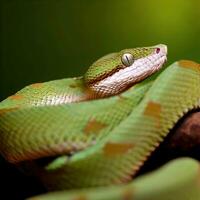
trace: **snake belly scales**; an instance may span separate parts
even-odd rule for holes
[[[167,67],[163,67],[167,57],[167,45],[160,44],[155,46],[127,49],[106,55],[93,63],[82,77],[63,79],[29,85],[0,103],[0,153],[9,162],[17,165],[26,166],[34,175],[38,177],[50,192],[29,198],[33,200],[158,200],[200,200],[200,166],[197,160],[190,158],[178,158],[166,164],[157,170],[135,178],[134,176],[145,163],[156,148],[163,142],[170,131],[180,119],[188,112],[200,108],[200,64],[187,60],[180,60]],[[52,158],[41,166],[38,161],[47,158]]]

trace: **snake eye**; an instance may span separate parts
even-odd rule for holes
[[[131,66],[134,62],[134,58],[132,54],[128,53],[126,53],[122,55],[121,60],[123,64],[127,67]]]

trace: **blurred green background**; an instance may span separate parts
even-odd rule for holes
[[[98,58],[107,53],[120,50],[124,48],[154,45],[158,43],[164,43],[168,45],[169,49],[169,56],[168,63],[181,59],[191,59],[200,62],[200,0],[169,0],[165,1],[157,0],[70,0],[1,0],[1,28],[0,32],[1,36],[0,92],[0,100],[13,93],[30,83],[75,76],[83,74],[89,65]]]

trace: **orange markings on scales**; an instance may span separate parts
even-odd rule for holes
[[[160,128],[161,114],[161,105],[158,103],[151,101],[149,102],[148,103],[144,112],[144,115],[152,117],[157,120],[155,122],[156,124],[157,129],[159,126]]]
[[[79,196],[74,198],[73,200],[87,200],[88,199],[85,195],[81,195]]]
[[[135,146],[134,145],[133,143],[112,143],[110,142],[105,145],[103,150],[104,150],[105,155],[110,156],[121,154],[125,154],[126,153]]]
[[[18,110],[18,107],[13,107],[15,108],[10,108],[0,109],[0,115],[2,115],[12,111]]]
[[[14,100],[19,100],[23,99],[23,95],[16,94],[11,96],[8,98]]]
[[[37,88],[35,89],[42,87],[43,83],[35,83],[29,86],[33,87],[31,88]]]
[[[98,120],[93,119],[89,121],[85,127],[83,131],[85,132],[83,133],[89,134],[93,133],[97,133],[107,126],[107,125],[101,122],[96,121]]]
[[[158,103],[151,101],[149,102],[148,103],[144,112],[144,116],[145,115],[151,116],[156,118],[160,118],[161,110],[161,105]]]
[[[133,200],[134,198],[134,192],[133,188],[125,188],[127,189],[123,190],[123,192],[122,196],[123,194],[122,199],[125,200]]]
[[[200,64],[197,63],[193,61],[187,60],[182,60],[178,62],[179,66],[186,68],[188,68],[192,69],[196,71],[199,71],[200,73]]]

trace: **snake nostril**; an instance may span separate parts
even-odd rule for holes
[[[156,48],[156,53],[158,54],[160,52],[160,48]]]

